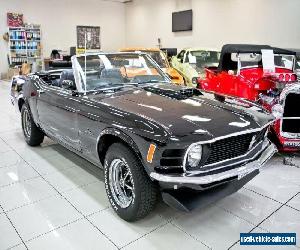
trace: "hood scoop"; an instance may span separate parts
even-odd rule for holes
[[[190,98],[190,97],[202,95],[202,94],[198,89],[185,87],[178,86],[174,85],[175,86],[165,85],[161,85],[157,86],[150,86],[144,87],[144,90],[155,94],[171,98],[179,100],[182,100]]]

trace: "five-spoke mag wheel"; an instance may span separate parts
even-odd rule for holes
[[[111,162],[110,166],[109,177],[109,183],[112,195],[117,204],[122,208],[126,208],[130,205],[134,198],[134,194],[133,189],[134,189],[134,185],[131,172],[128,166],[124,160],[120,159],[115,159]]]
[[[42,143],[44,138],[44,134],[39,127],[37,127],[32,117],[32,115],[28,106],[24,103],[21,109],[21,116],[22,128],[25,140],[28,145],[33,146],[37,146],[41,144]]]
[[[121,143],[114,143],[109,148],[106,154],[104,165],[105,183],[106,192],[113,209],[122,219],[129,221],[135,221],[144,217],[154,209],[158,198],[158,184],[151,181],[142,164],[141,161],[128,145]]]

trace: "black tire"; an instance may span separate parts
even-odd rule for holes
[[[106,155],[104,164],[105,178],[105,186],[107,195],[111,205],[117,214],[123,219],[130,222],[135,221],[141,219],[150,213],[154,209],[158,199],[158,188],[157,184],[151,181],[140,161],[137,157],[129,148],[124,145],[120,143],[115,143],[110,146],[108,150]],[[116,193],[112,183],[114,183],[112,180],[112,173],[114,173],[114,162],[119,162],[120,160],[124,162],[126,170],[130,169],[130,176],[129,181],[132,181],[132,194],[131,201],[127,207],[120,206],[120,202],[118,198],[116,198]],[[122,183],[126,183],[126,176],[122,182]],[[120,184],[119,187],[123,185]],[[123,186],[125,191],[124,184]]]
[[[26,104],[23,104],[21,110],[21,114],[22,128],[25,140],[28,145],[32,146],[36,146],[40,145],[43,141],[44,137],[44,133],[37,127],[32,118],[31,112],[30,111]]]

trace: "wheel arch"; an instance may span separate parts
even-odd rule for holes
[[[123,132],[117,129],[111,128],[107,128],[102,131],[97,140],[97,151],[101,164],[104,165],[104,161],[106,153],[108,149],[113,143],[117,143],[118,142],[130,147],[131,150],[135,153],[138,158],[142,161],[142,156],[140,151],[137,145],[131,137]]]

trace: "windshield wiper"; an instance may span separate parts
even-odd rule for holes
[[[156,80],[152,79],[152,80],[143,81],[137,82],[137,84],[141,84],[152,83],[170,83],[167,81]]]
[[[114,87],[108,87],[109,85],[106,87],[100,88],[87,91],[89,93],[95,93],[93,94],[100,92],[102,93],[107,92],[115,92],[115,91],[123,88],[125,86],[121,85]]]
[[[136,86],[139,84],[135,83],[120,83],[116,84],[109,84],[104,87],[97,88],[87,91],[88,92],[94,93],[101,92],[101,93],[106,92],[116,92],[114,91],[119,90],[125,87],[132,86]]]
[[[138,82],[121,83],[115,84],[108,84],[104,86],[106,87],[95,88],[91,90],[88,90],[87,93],[94,93],[114,92],[128,86],[137,86],[142,84],[153,83],[170,83],[167,81],[163,81],[157,80],[151,79],[153,80],[150,80]]]

